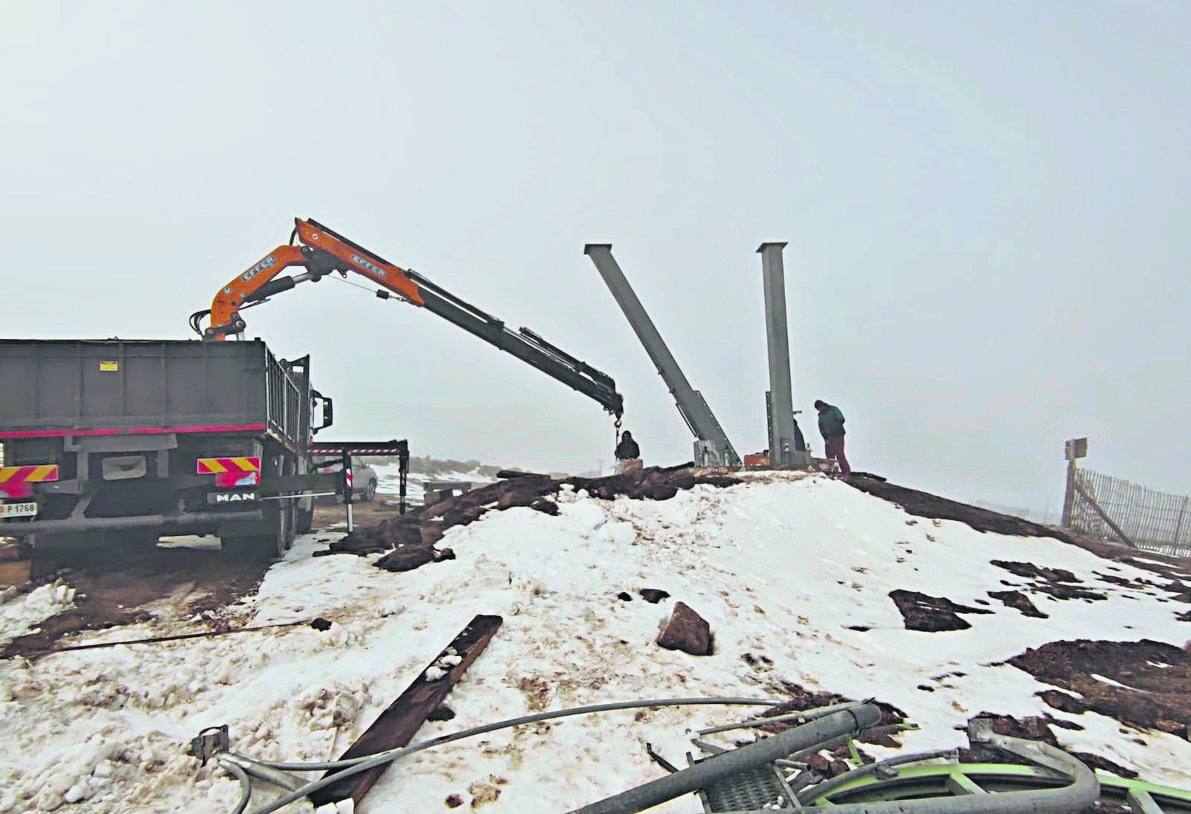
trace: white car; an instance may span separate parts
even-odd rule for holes
[[[378,479],[375,470],[369,465],[354,456],[351,460],[352,464],[353,488],[353,497],[364,502],[370,502],[374,500],[377,490]],[[312,461],[316,464],[325,463],[331,460],[335,460],[337,465],[339,460],[324,456],[315,456]],[[322,470],[328,472],[340,472],[342,467],[335,465]]]

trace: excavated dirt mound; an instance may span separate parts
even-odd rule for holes
[[[924,518],[954,520],[965,523],[978,531],[988,531],[1010,535],[1052,537],[1068,542],[1073,542],[1070,537],[1061,531],[1022,519],[954,501],[924,492],[907,488],[859,473],[855,473],[842,479],[851,486],[857,489],[897,504],[910,514]]]
[[[552,515],[560,513],[557,504],[548,498],[567,484],[577,490],[585,490],[594,497],[610,500],[622,496],[638,499],[668,500],[680,491],[701,484],[723,487],[739,484],[741,480],[714,470],[693,470],[686,467],[666,468],[650,467],[635,473],[599,478],[582,478],[556,479],[542,474],[502,472],[505,479],[438,502],[414,512],[355,532],[329,546],[331,553],[367,554],[399,549],[376,562],[379,567],[389,567],[389,563],[430,562],[443,558],[433,547],[448,529],[476,521],[489,511],[526,507]]]
[[[961,605],[943,597],[935,597],[913,591],[899,589],[890,592],[890,596],[903,616],[905,629],[932,632],[970,629],[970,623],[960,617],[958,613],[973,614],[992,614],[990,610]]]
[[[1188,739],[1191,719],[1191,654],[1171,645],[1154,641],[1126,642],[1077,640],[1054,642],[1027,651],[1007,661],[1042,681],[1075,693],[1078,697],[1052,690],[1039,694],[1049,706],[1071,713],[1080,713],[1091,710],[1137,727],[1155,729]]]

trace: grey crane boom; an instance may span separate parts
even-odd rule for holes
[[[611,253],[611,244],[586,244],[584,251],[591,259],[674,398],[681,416],[695,437],[695,462],[708,465],[740,466],[741,460],[701,394],[693,388],[672,354]]]

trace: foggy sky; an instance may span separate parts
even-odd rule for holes
[[[294,216],[313,217],[508,321],[527,326],[617,379],[631,427],[650,463],[689,460],[691,440],[664,387],[582,249],[586,242],[608,242],[659,329],[742,453],[765,448],[766,360],[758,243],[789,240],[785,255],[796,403],[810,432],[817,396],[842,406],[854,467],[957,497],[1056,510],[1061,498],[1064,438],[1091,436],[1089,467],[1186,494],[1191,232],[1186,223],[1191,173],[1191,7],[1182,3],[364,3],[7,3],[0,7],[0,64],[5,90],[0,126],[0,231],[5,243],[0,337],[188,338],[186,318],[228,280],[288,238]],[[574,471],[611,461],[612,423],[596,404],[427,313],[324,279],[244,313],[250,331],[287,357],[311,353],[316,386],[337,397],[337,438],[409,438],[415,453]]]

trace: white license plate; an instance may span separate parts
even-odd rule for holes
[[[16,503],[0,504],[0,518],[25,517],[32,517],[38,515],[38,505],[33,502],[27,502],[25,503]]]

